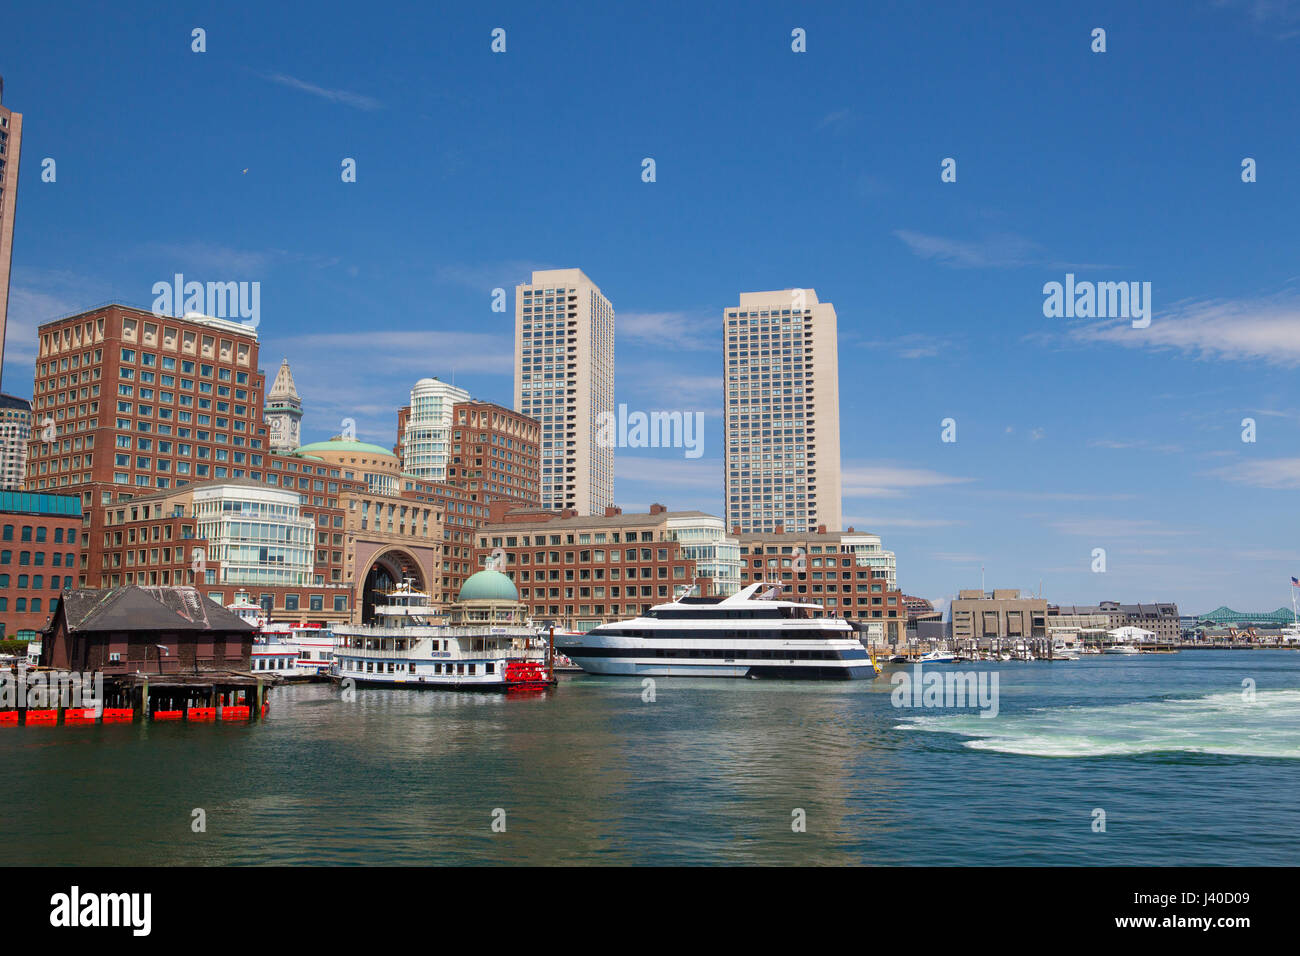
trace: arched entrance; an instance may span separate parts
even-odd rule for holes
[[[376,555],[364,580],[361,601],[363,624],[373,624],[375,603],[382,603],[382,593],[391,590],[403,581],[409,580],[413,586],[422,591],[428,591],[426,577],[418,562],[410,552],[400,549],[389,549]]]

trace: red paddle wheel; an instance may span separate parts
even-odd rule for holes
[[[505,682],[508,688],[544,688],[550,685],[550,679],[542,663],[530,661],[508,661],[506,665],[504,675]]]

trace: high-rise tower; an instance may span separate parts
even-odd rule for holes
[[[739,306],[724,310],[726,441],[725,481],[728,528],[739,527],[743,533],[816,531],[820,525],[832,532],[842,531],[838,387],[837,316],[832,304],[820,302],[812,289],[741,293]]]
[[[540,495],[543,508],[576,510],[580,515],[600,514],[613,502],[614,448],[597,442],[601,414],[614,414],[614,308],[598,287],[580,269],[534,271],[530,282],[516,286],[515,409],[540,422]]]
[[[22,114],[12,112],[3,106],[3,78],[0,76],[0,360],[3,356],[7,322],[12,246],[22,133]],[[3,370],[0,366],[0,383],[2,383]]]

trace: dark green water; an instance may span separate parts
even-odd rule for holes
[[[0,859],[6,864],[675,864],[1295,864],[1300,857],[1295,817],[1300,781],[1300,654],[1289,652],[1184,652],[1175,656],[998,665],[1001,713],[991,720],[970,712],[901,710],[891,704],[890,670],[873,682],[841,684],[661,679],[649,704],[637,679],[566,677],[545,697],[523,699],[425,691],[360,690],[352,703],[327,684],[275,689],[270,717],[262,723],[0,728]],[[207,832],[191,832],[193,809],[206,811]],[[807,832],[792,832],[794,809],[806,811]],[[491,831],[495,809],[505,810],[506,833]],[[1106,833],[1093,832],[1095,809],[1106,812]],[[1242,679],[1255,681],[1255,701],[1243,699]],[[954,665],[941,670],[990,670],[990,665]]]

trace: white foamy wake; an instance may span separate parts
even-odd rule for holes
[[[1045,757],[1080,757],[1175,752],[1300,759],[1300,690],[1257,691],[1253,703],[1237,691],[1187,699],[1152,700],[1109,705],[1045,708],[1018,714],[1001,713],[995,718],[980,718],[977,713],[908,717],[898,729],[952,733],[971,738],[966,744],[968,748]]]

